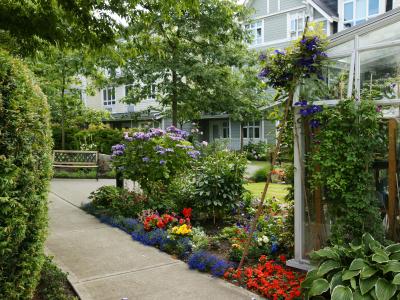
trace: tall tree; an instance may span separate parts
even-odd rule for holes
[[[0,5],[0,42],[7,48],[10,42],[18,46],[18,52],[24,54],[31,53],[43,44],[48,44],[66,46],[78,48],[84,45],[89,45],[93,48],[98,48],[114,42],[116,37],[123,31],[125,22],[132,23],[132,16],[136,16],[147,3],[157,3],[163,10],[170,9],[178,12],[184,9],[196,9],[198,0],[182,0],[178,3],[174,0],[56,0],[1,0]]]
[[[250,54],[244,41],[248,36],[246,31],[242,25],[247,16],[247,11],[244,7],[229,0],[199,0],[199,6],[197,11],[186,10],[178,13],[175,9],[163,10],[159,3],[149,3],[133,16],[129,17],[132,22],[128,24],[126,40],[121,46],[121,52],[127,59],[122,72],[124,76],[118,80],[133,84],[132,91],[126,101],[131,102],[137,102],[144,98],[152,88],[156,89],[158,102],[171,111],[172,121],[175,126],[184,115],[191,111],[195,114],[202,112],[229,112],[238,111],[238,106],[244,105],[243,92],[237,87],[244,87],[242,81],[246,79],[246,75],[241,72],[245,69],[249,70],[251,62]],[[252,80],[247,84],[256,82]]]
[[[96,86],[96,78],[101,81],[103,72],[97,67],[95,56],[86,50],[78,50],[62,49],[55,47],[49,47],[44,51],[37,52],[35,56],[29,60],[31,69],[35,72],[42,90],[46,94],[51,110],[52,124],[60,126],[61,132],[61,147],[65,150],[65,132],[66,128],[75,127],[80,127],[86,124],[96,122],[101,122],[102,118],[106,116],[106,113],[86,108],[82,100],[82,93],[90,93],[92,88]]]

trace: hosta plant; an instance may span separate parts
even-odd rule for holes
[[[316,264],[316,268],[309,272],[306,278],[302,284],[302,288],[306,299],[330,299],[334,300],[361,299],[381,300],[400,299],[400,243],[390,245],[385,247],[373,238],[369,233],[363,235],[361,243],[350,243],[348,247],[342,246],[327,247],[323,249],[313,252],[310,256],[311,260]]]

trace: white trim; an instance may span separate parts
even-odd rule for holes
[[[266,0],[267,2],[267,14],[271,13],[270,12],[270,0]]]
[[[285,38],[284,39],[274,40],[270,42],[265,42],[261,44],[253,45],[249,46],[250,50],[251,49],[262,47],[265,47],[274,45],[282,43],[290,42],[291,40],[292,39]]]
[[[311,0],[307,0],[308,5],[309,4],[322,15],[330,22],[338,21],[338,19],[337,17],[333,18],[333,17],[328,15],[325,11]]]
[[[278,7],[277,8],[278,12],[279,12],[281,8],[281,4],[280,0],[278,0]]]
[[[230,117],[228,118],[229,124],[229,134],[228,138],[231,139],[232,135],[232,127],[231,118]]]
[[[303,9],[307,8],[306,7],[305,5],[301,5],[293,8],[287,9],[283,11],[279,11],[274,13],[263,15],[252,18],[252,20],[255,20],[262,19],[277,15],[284,14],[289,12],[298,10]]]
[[[262,135],[261,140],[264,141],[265,141],[265,129],[264,122],[264,118],[262,118],[261,121],[261,137]]]

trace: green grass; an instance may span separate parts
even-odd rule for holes
[[[282,199],[288,194],[287,189],[290,185],[282,184],[271,183],[268,190],[267,194],[267,198],[271,198],[274,196],[278,199]],[[245,185],[245,188],[251,192],[254,196],[259,197],[260,197],[265,185],[265,182],[261,182],[257,183],[249,183]]]

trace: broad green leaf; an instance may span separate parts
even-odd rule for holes
[[[363,242],[368,248],[372,250],[377,247],[382,247],[380,243],[375,240],[369,233],[365,233],[362,238]]]
[[[390,255],[390,260],[400,260],[400,252],[397,252]]]
[[[388,255],[378,254],[374,254],[372,257],[372,261],[374,261],[378,263],[385,263],[389,261],[389,259]]]
[[[338,285],[343,285],[342,276],[343,272],[341,271],[340,271],[333,275],[333,276],[331,280],[330,281],[330,293],[332,293],[334,288]]]
[[[400,252],[400,243],[395,243],[397,244],[393,244],[386,247],[385,250],[391,253],[393,253]]]
[[[357,282],[355,278],[354,277],[350,279],[350,284],[353,290],[356,290],[357,288]]]
[[[364,279],[368,278],[372,276],[377,272],[378,272],[378,270],[374,268],[369,266],[365,266],[361,271],[360,276],[360,278]]]
[[[360,258],[357,258],[353,260],[349,268],[349,270],[353,271],[356,270],[360,270],[367,265],[364,259]]]
[[[353,293],[353,299],[356,300],[373,300],[372,296],[368,295],[370,294],[362,295],[358,290]]]
[[[318,276],[322,276],[335,269],[337,269],[341,267],[341,264],[338,262],[334,260],[328,260],[324,262],[323,262],[320,266],[317,273]]]
[[[379,278],[375,276],[365,279],[361,279],[360,277],[359,283],[361,294],[364,295],[368,293],[375,285],[378,279]]]
[[[376,295],[379,300],[388,300],[395,295],[397,289],[396,285],[393,284],[389,282],[385,279],[381,278],[379,278],[376,283],[375,286],[375,291]]]
[[[400,274],[396,274],[393,279],[392,282],[392,283],[396,285],[400,285]]]
[[[308,295],[311,297],[320,295],[326,292],[329,288],[329,282],[325,279],[321,278],[316,280],[312,283],[312,285]]]
[[[307,289],[311,288],[313,281],[320,277],[318,276],[317,275],[317,269],[316,269],[308,272],[306,277],[304,281],[301,283],[301,287],[305,289]]]
[[[348,280],[349,280],[354,277],[360,274],[361,270],[352,271],[348,270],[347,270],[343,272],[342,279],[343,281]]]
[[[310,258],[314,260],[318,259],[319,258],[327,258],[335,260],[339,260],[340,258],[338,254],[334,249],[330,248],[326,248],[315,251],[310,254]]]
[[[352,290],[348,287],[341,285],[339,285],[335,287],[331,296],[331,300],[353,300],[353,295]]]
[[[388,263],[382,266],[383,273],[385,274],[389,272],[399,273],[400,271],[400,262],[398,261],[388,261]]]

